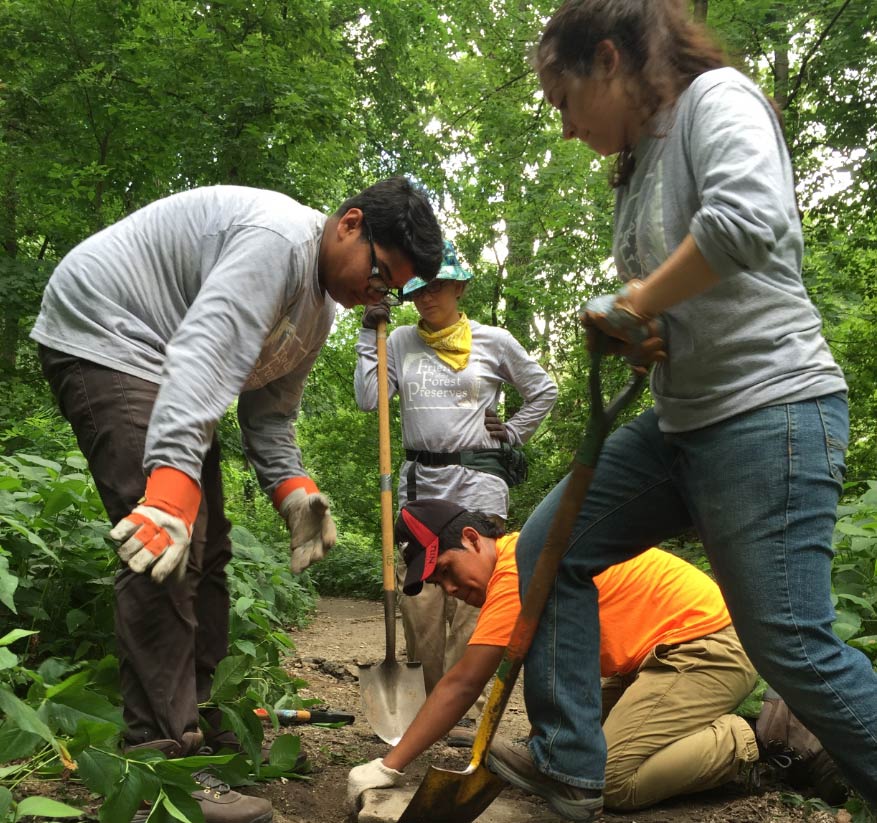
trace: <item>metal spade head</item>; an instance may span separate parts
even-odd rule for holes
[[[470,823],[478,818],[499,794],[506,785],[502,780],[490,772],[482,762],[476,766],[470,765],[463,773],[430,766],[423,780],[398,823]]]
[[[396,745],[426,700],[421,663],[401,663],[385,659],[379,664],[359,666],[359,681],[364,713],[369,725],[380,738],[390,745]]]

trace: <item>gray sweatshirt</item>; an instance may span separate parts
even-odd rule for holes
[[[506,330],[471,321],[472,348],[467,367],[455,372],[418,335],[416,326],[401,326],[389,335],[387,344],[390,397],[399,394],[404,448],[421,451],[452,452],[482,448],[496,448],[500,443],[491,437],[485,426],[485,410],[496,409],[503,382],[514,386],[522,396],[525,405],[506,423],[512,445],[526,443],[553,407],[557,396],[556,386],[544,370]],[[460,466],[425,466],[415,465],[417,498],[437,498],[453,500],[469,509],[508,518],[508,487],[502,479],[493,475]],[[377,371],[376,332],[362,328],[356,348],[358,357],[354,380],[356,401],[362,410],[371,411],[377,408]],[[411,463],[406,460],[401,464],[398,497],[400,509],[407,501],[407,477]]]
[[[621,279],[645,278],[661,264],[689,233],[722,282],[718,286],[663,313],[668,323],[668,360],[652,371],[651,388],[663,432],[679,432],[704,427],[752,409],[818,397],[847,387],[821,333],[821,318],[808,297],[801,278],[803,240],[795,198],[793,174],[779,124],[762,92],[735,69],[723,68],[700,75],[680,97],[674,113],[658,125],[663,136],[644,138],[635,149],[636,167],[630,182],[616,192],[614,256]]]
[[[144,466],[147,473],[159,466],[173,466],[197,480],[217,421],[236,397],[245,450],[265,490],[269,492],[282,480],[304,474],[293,430],[305,380],[332,327],[336,304],[319,286],[317,274],[318,251],[326,216],[277,192],[234,186],[218,186],[191,190],[152,203],[82,242],[63,258],[49,280],[31,337],[43,345],[161,385],[147,432]]]

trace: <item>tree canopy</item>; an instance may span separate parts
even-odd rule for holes
[[[581,426],[583,355],[575,310],[590,293],[609,290],[612,202],[606,164],[581,144],[561,141],[557,117],[543,101],[527,57],[557,0],[523,3],[506,0],[365,0],[0,0],[0,286],[4,295],[0,331],[0,365],[4,370],[3,399],[10,410],[31,405],[32,393],[41,391],[27,334],[53,263],[84,237],[158,197],[194,186],[227,183],[274,188],[327,212],[353,191],[389,174],[406,173],[427,186],[462,256],[477,276],[465,298],[469,315],[508,328],[551,370],[562,390],[557,412],[541,437],[547,455],[568,454]],[[782,111],[796,173],[807,242],[805,280],[825,319],[827,336],[850,381],[853,416],[851,475],[863,477],[877,469],[877,447],[872,432],[877,364],[872,343],[876,222],[874,197],[877,82],[876,0],[697,0],[692,11],[711,26],[734,60],[774,97]],[[353,315],[346,313],[316,369],[307,394],[303,430],[313,429],[319,450],[304,440],[308,460],[322,463],[330,423],[342,441],[355,429],[368,450],[370,418],[353,413],[351,388]],[[552,474],[563,461],[546,457]]]

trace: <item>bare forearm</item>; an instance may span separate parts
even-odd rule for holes
[[[454,690],[440,681],[429,697],[412,723],[406,731],[399,743],[383,760],[385,766],[402,771],[425,750],[448,733],[453,726],[461,719],[474,702],[475,698],[469,699],[469,695]]]
[[[654,317],[675,305],[709,290],[720,282],[718,274],[714,271],[698,248],[692,236],[688,235],[671,255],[646,278],[642,287],[629,293],[628,300],[632,309],[638,314],[645,317]]]
[[[400,771],[430,746],[444,736],[464,715],[474,703],[498,666],[504,651],[503,647],[469,644],[462,658],[441,679],[398,744],[383,760],[385,766]]]

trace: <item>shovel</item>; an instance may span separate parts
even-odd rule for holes
[[[396,745],[416,715],[426,698],[422,667],[419,662],[398,663],[395,658],[396,625],[395,612],[395,580],[389,413],[389,400],[386,341],[386,322],[381,322],[377,329],[378,390],[380,494],[381,498],[383,590],[386,649],[385,659],[378,665],[360,665],[359,670],[360,692],[366,720],[377,735],[388,744]]]
[[[620,411],[628,406],[641,392],[644,376],[634,376],[606,409],[603,405],[600,367],[602,352],[599,348],[591,353],[589,382],[591,410],[584,437],[575,457],[569,481],[562,496],[532,578],[523,599],[521,610],[499,668],[476,734],[469,766],[462,772],[441,769],[431,766],[398,823],[471,823],[488,807],[506,784],[486,768],[485,758],[536,630],[563,556],[567,549],[576,518],[586,498],[600,451],[611,426]]]

